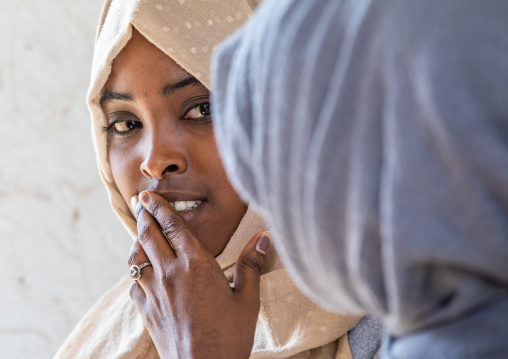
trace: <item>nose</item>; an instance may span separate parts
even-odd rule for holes
[[[153,133],[151,137],[144,146],[145,150],[143,154],[143,160],[140,166],[140,170],[145,177],[157,179],[162,179],[167,173],[182,174],[187,170],[187,160],[185,154],[185,147],[182,145],[180,140],[174,136],[166,135],[161,132]]]

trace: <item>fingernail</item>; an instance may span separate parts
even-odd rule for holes
[[[256,251],[266,255],[266,254],[271,243],[270,238],[266,236],[262,236],[257,240],[256,247]]]
[[[139,198],[140,202],[145,206],[147,206],[148,205],[150,201],[150,197],[148,193],[144,191],[140,193]]]
[[[131,198],[130,203],[131,201],[131,207],[132,211],[135,211],[136,209],[136,207],[138,203],[138,197],[137,195],[133,195]]]

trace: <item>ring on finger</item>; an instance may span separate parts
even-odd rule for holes
[[[139,265],[133,265],[130,267],[129,274],[131,278],[135,281],[139,280],[141,277],[141,271],[144,267],[153,265],[149,262],[144,263]]]

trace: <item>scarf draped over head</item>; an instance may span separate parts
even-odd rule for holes
[[[314,1],[276,0],[265,2],[245,27],[219,47],[212,69],[215,134],[228,176],[243,198],[257,206],[271,225],[277,250],[299,285],[313,298],[332,310],[364,310],[382,316],[389,332],[395,337],[388,350],[394,358],[420,358],[423,349],[426,357],[493,357],[485,353],[507,353],[508,324],[508,304],[508,20],[508,1],[434,0],[420,2],[403,0],[374,1],[370,0]]]

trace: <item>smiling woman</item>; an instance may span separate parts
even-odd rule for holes
[[[216,256],[222,252],[244,215],[247,207],[233,189],[228,181],[216,148],[210,114],[208,89],[184,70],[174,61],[134,29],[132,39],[114,60],[112,70],[100,99],[108,124],[104,128],[107,133],[108,152],[113,178],[125,202],[130,203],[131,197],[144,190],[151,190],[159,194],[174,205],[209,252]]]

